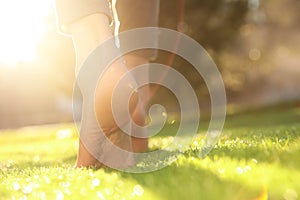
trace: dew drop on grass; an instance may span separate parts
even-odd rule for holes
[[[115,186],[114,189],[116,192],[122,192],[119,187]]]
[[[117,179],[118,178],[118,174],[117,173],[113,173],[112,175],[114,179]]]
[[[62,181],[61,186],[65,188],[70,186],[72,184],[70,182],[66,181],[67,182],[63,182]]]
[[[62,192],[58,192],[56,195],[56,200],[63,200],[64,198],[64,194]]]
[[[105,188],[105,190],[104,190],[107,195],[112,195],[113,194],[113,190],[109,188]]]
[[[196,140],[192,143],[197,147],[199,146],[199,144]]]
[[[70,195],[72,194],[69,188],[66,188],[64,191],[65,194]]]
[[[41,192],[40,200],[41,198],[41,200],[45,200],[46,199],[46,195],[45,192]]]
[[[100,180],[96,178],[92,180],[92,185],[95,186],[99,186],[100,184]]]
[[[89,176],[93,178],[95,175],[91,170],[89,173]]]
[[[245,169],[245,171],[251,171],[252,170],[251,166],[246,166]]]
[[[143,190],[142,186],[138,185],[135,185],[133,191],[134,189],[134,194],[136,194],[138,196],[142,196],[144,192],[144,188]]]
[[[98,197],[102,200],[105,200],[106,199],[100,191],[99,191],[96,193]]]
[[[22,192],[25,194],[30,194],[32,191],[32,186],[30,185],[23,187]]]
[[[48,176],[43,177],[45,178],[45,180],[46,184],[50,184],[51,182]]]
[[[243,169],[241,167],[237,167],[236,170],[238,174],[242,174],[243,173]]]
[[[253,158],[252,161],[253,162],[256,164],[259,162],[257,160]]]
[[[18,190],[21,188],[19,184],[20,183],[14,183],[13,185],[13,189],[17,191]]]

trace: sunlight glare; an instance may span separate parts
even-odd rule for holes
[[[0,64],[12,65],[17,63],[21,61],[29,61],[34,59],[36,54],[36,47],[37,43],[42,37],[45,30],[45,17],[49,14],[51,7],[51,0],[11,0],[7,1],[1,1],[0,6],[0,23],[1,27],[0,38]]]

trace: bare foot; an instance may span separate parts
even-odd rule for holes
[[[96,159],[85,147],[81,140],[79,140],[79,146],[77,158],[75,166],[76,168],[87,167],[95,167],[99,168],[103,167],[103,164]]]

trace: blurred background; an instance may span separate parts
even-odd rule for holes
[[[217,65],[222,75],[226,88],[229,107],[241,107],[248,108],[284,102],[299,102],[300,96],[299,88],[300,82],[300,11],[300,1],[296,0],[197,0],[186,0],[184,13],[180,0],[161,0],[160,26],[177,30],[179,29],[197,41],[206,49]],[[56,33],[56,25],[54,9],[52,0],[12,0],[0,2],[0,22],[1,26],[0,43],[0,128],[11,128],[23,126],[72,121],[72,94],[74,79],[75,56],[71,38]],[[200,105],[205,108],[209,107],[209,96],[205,84],[199,75],[195,75],[195,70],[183,59],[177,57],[171,64],[189,80],[198,96]],[[178,108],[172,94],[161,88],[152,99],[152,103],[162,103],[170,110],[175,112]],[[171,55],[166,52],[160,51],[156,62],[167,63],[170,59]],[[183,14],[185,22],[178,24]]]

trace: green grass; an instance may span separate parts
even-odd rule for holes
[[[71,124],[64,124],[23,128],[15,130],[8,130],[0,132],[0,199],[116,199],[243,199],[286,199],[291,200],[300,198],[300,108],[294,103],[230,114],[227,119],[224,130],[219,142],[206,158],[202,159],[198,158],[199,151],[203,130],[199,129],[199,135],[187,151],[174,162],[162,170],[144,174],[129,174],[107,169],[72,169],[76,157],[77,139],[75,127]],[[174,133],[176,124],[171,124],[164,129],[159,137],[152,138],[150,142],[151,148],[155,149],[167,143]]]

